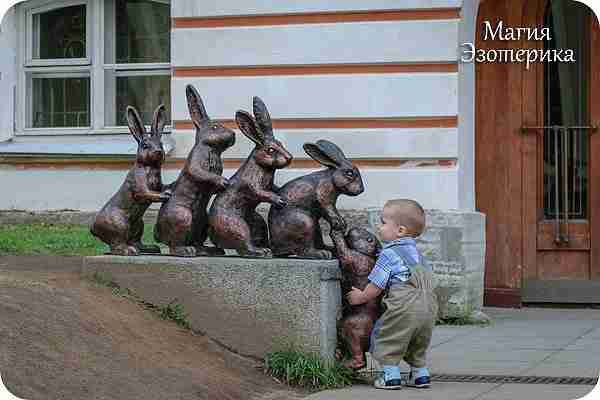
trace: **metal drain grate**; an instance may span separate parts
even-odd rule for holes
[[[432,381],[443,382],[459,382],[482,383],[504,383],[527,384],[555,384],[578,385],[596,385],[598,378],[580,377],[558,377],[536,376],[514,376],[492,375],[471,375],[449,374],[432,374]]]
[[[479,383],[495,383],[502,384],[506,383],[519,384],[553,384],[576,385],[596,385],[599,378],[581,377],[559,377],[537,376],[518,376],[496,375],[451,374],[432,374],[432,381],[437,382],[456,382]],[[383,371],[372,369],[359,371],[359,376],[366,382],[371,383],[375,378],[383,373]],[[403,371],[401,379],[405,384],[408,380],[408,373]]]

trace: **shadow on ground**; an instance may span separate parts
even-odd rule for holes
[[[125,399],[129,400],[200,399],[242,399],[279,400],[300,398],[303,394],[293,392],[264,375],[254,362],[224,350],[204,336],[194,334],[170,322],[161,320],[157,315],[127,299],[114,295],[111,290],[80,279],[79,274],[82,259],[75,257],[0,257],[0,373],[7,388],[15,395],[28,400],[77,399]]]

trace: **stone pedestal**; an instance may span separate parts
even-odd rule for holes
[[[341,311],[340,273],[337,260],[277,259],[254,259],[235,257],[212,257],[180,258],[165,256],[97,256],[84,258],[83,275],[90,277],[97,272],[111,279],[121,287],[131,289],[142,299],[156,305],[166,305],[172,301],[183,305],[193,329],[204,333],[237,353],[258,358],[262,358],[281,343],[290,342],[296,343],[306,350],[317,352],[326,358],[333,358],[336,345],[336,321]]]

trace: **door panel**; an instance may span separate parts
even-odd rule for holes
[[[589,251],[538,251],[537,256],[538,271],[537,272],[537,280],[551,280],[562,279],[585,280],[589,279]],[[560,303],[562,299],[549,299],[549,301]]]
[[[590,202],[589,206],[590,210],[590,219],[594,222],[591,227],[591,253],[590,278],[593,280],[600,280],[600,164],[600,130],[590,136],[590,159],[593,163],[590,172]],[[590,91],[589,95],[590,113],[590,119],[592,123],[596,125],[600,124],[600,72],[600,33],[600,26],[597,19],[593,15],[590,19],[590,43]]]
[[[476,133],[475,140],[476,174],[476,208],[486,214],[486,238],[485,304],[516,306],[522,302],[587,302],[600,303],[600,243],[600,131],[596,133],[580,128],[557,133],[548,129],[520,130],[525,126],[589,126],[600,123],[600,73],[591,73],[600,70],[600,28],[590,9],[573,9],[572,5],[586,7],[577,1],[555,0],[548,17],[548,0],[483,0],[478,11],[476,49],[519,48],[544,51],[544,46],[558,48],[579,48],[578,63],[572,64],[555,63],[549,70],[547,63],[536,63],[527,68],[524,64],[476,63]],[[483,40],[483,23],[487,19],[494,27],[501,19],[506,27],[527,27],[539,29],[545,22],[556,26],[552,42],[523,40],[519,42]]]
[[[558,227],[555,221],[542,220],[537,225],[537,250],[590,250],[590,229],[588,221],[570,221],[567,226],[564,222],[560,223]],[[557,243],[557,231],[564,238],[565,232],[568,232],[568,236],[569,244],[565,245]]]
[[[524,99],[524,117],[525,125],[545,128],[527,130],[524,141],[529,144],[529,151],[523,153],[525,180],[536,186],[536,190],[524,190],[523,203],[526,209],[535,210],[535,242],[524,238],[525,257],[522,291],[522,302],[578,303],[590,301],[591,286],[598,254],[592,249],[599,245],[592,240],[593,226],[600,224],[600,214],[594,209],[593,202],[600,187],[592,183],[599,167],[600,160],[589,157],[593,146],[597,146],[591,129],[594,112],[594,87],[591,72],[595,68],[593,59],[596,55],[592,38],[592,12],[583,4],[569,0],[554,0],[539,3],[536,20],[551,28],[552,41],[542,43],[543,49],[570,48],[575,50],[577,63],[550,63],[538,64],[535,71],[524,72],[524,86],[532,96]],[[531,225],[534,221],[524,219],[524,229],[531,233]],[[583,288],[579,293],[572,293],[573,287]],[[593,302],[600,303],[600,292]]]

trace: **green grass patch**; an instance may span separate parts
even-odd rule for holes
[[[178,325],[182,327],[187,329],[191,329],[191,326],[187,318],[187,314],[182,304],[177,303],[177,299],[175,299],[169,303],[165,306],[159,306],[156,310],[161,318],[166,320],[170,320],[174,322]]]
[[[100,255],[108,252],[109,247],[91,234],[88,227],[83,225],[51,224],[41,223],[39,224],[14,224],[0,225],[0,255],[45,255],[78,256]],[[146,225],[143,239],[146,244],[155,243],[152,237],[153,225]]]
[[[265,357],[265,372],[284,383],[292,386],[296,386],[311,390],[322,390],[345,387],[353,384],[356,379],[356,374],[350,369],[345,367],[337,360],[328,361],[323,359],[319,354],[305,352],[293,345],[288,345],[282,349],[271,352]]]

